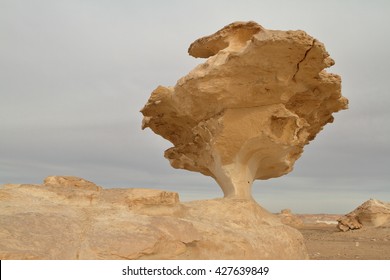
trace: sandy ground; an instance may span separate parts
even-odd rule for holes
[[[304,236],[306,245],[309,253],[310,259],[319,260],[369,260],[390,259],[390,228],[364,228],[357,230],[345,232],[340,232],[336,227],[336,225],[325,225],[306,224],[298,229]]]

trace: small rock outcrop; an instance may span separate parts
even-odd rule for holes
[[[323,70],[334,64],[323,44],[303,31],[288,31],[268,30],[254,22],[234,22],[212,35],[198,39],[189,48],[189,55],[208,59],[179,80],[174,87],[157,87],[141,111],[144,116],[142,128],[149,128],[171,142],[175,146],[165,151],[165,156],[173,167],[194,171],[213,177],[222,189],[225,197],[251,198],[251,187],[254,180],[279,177],[290,172],[296,160],[301,156],[304,146],[314,139],[326,124],[333,121],[333,113],[347,108],[348,100],[341,95],[341,77]]]
[[[375,199],[370,199],[361,205],[351,212],[340,218],[337,226],[340,231],[346,231],[350,230],[359,229],[363,227],[369,227],[390,226],[390,203],[386,203]]]
[[[45,178],[44,183],[45,186],[55,186],[60,185],[64,187],[73,187],[86,190],[91,190],[98,191],[102,188],[92,182],[85,180],[85,179],[73,176],[50,176]]]
[[[307,259],[308,255],[301,234],[296,230],[281,223],[279,219],[251,200],[239,200],[219,199],[181,203],[177,193],[168,191],[144,189],[105,189],[81,178],[73,177],[53,176],[45,179],[43,185],[9,184],[0,186],[0,259],[143,259]]]
[[[291,209],[282,209],[280,213],[278,215],[281,220],[282,223],[293,227],[295,228],[299,228],[303,226],[303,220],[297,216],[292,213]]]

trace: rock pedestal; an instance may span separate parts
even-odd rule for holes
[[[159,190],[141,189],[105,189],[85,180],[75,177],[50,177],[41,185],[7,185],[0,187],[0,259],[175,259],[304,259],[308,258],[302,235],[294,229],[282,224],[279,219],[251,200],[218,199],[180,203],[177,193]]]

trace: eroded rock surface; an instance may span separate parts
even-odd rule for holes
[[[0,187],[0,259],[189,259],[304,259],[308,257],[302,236],[298,231],[283,224],[273,215],[251,200],[220,199],[180,203],[177,193],[158,190],[142,189],[105,189],[83,179],[75,177],[51,177],[46,179],[43,185],[10,184]]]
[[[212,35],[196,40],[189,48],[189,55],[208,59],[178,81],[174,87],[157,87],[141,111],[144,116],[142,128],[148,127],[175,145],[164,152],[173,167],[195,171],[214,178],[221,187],[226,197],[250,198],[252,182],[256,179],[267,179],[281,176],[290,172],[295,162],[302,154],[304,145],[308,144],[326,124],[333,121],[333,113],[347,108],[347,99],[341,96],[341,80],[339,76],[323,70],[334,64],[322,43],[302,31],[288,31],[268,30],[254,22],[237,22],[229,25]]]
[[[351,212],[344,216],[339,219],[337,227],[341,231],[346,231],[350,230],[359,229],[363,227],[374,227],[385,226],[390,227],[390,203],[386,203],[375,199],[370,199],[361,205]]]

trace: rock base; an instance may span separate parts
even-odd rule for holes
[[[221,199],[180,203],[177,193],[150,189],[104,189],[78,177],[51,177],[46,179],[44,185],[19,185],[13,184],[5,185],[0,188],[0,259],[168,259],[307,259],[308,255],[301,234],[296,230],[281,223],[279,219],[251,200]]]

